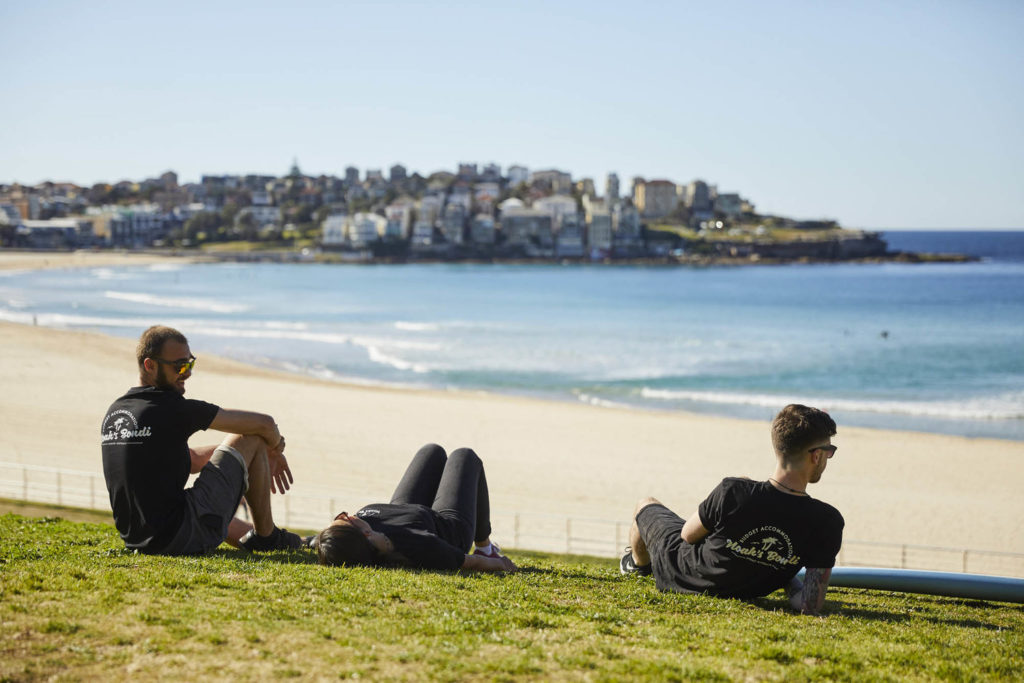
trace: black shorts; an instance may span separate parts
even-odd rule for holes
[[[682,540],[681,533],[685,520],[660,503],[656,503],[643,507],[636,516],[637,525],[650,557],[653,574],[657,589],[681,592],[700,592],[687,586],[688,580],[681,568],[688,566],[686,555],[693,552],[693,546]]]
[[[191,487],[185,490],[186,506],[184,518],[177,534],[160,553],[168,555],[193,555],[206,553],[218,547],[227,536],[228,527],[248,486],[248,474],[242,455],[229,446],[220,446],[215,451]]]

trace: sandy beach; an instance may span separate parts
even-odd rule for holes
[[[650,494],[687,516],[724,475],[765,479],[774,468],[767,422],[611,408],[466,392],[403,390],[345,385],[253,367],[192,349],[200,357],[186,394],[224,406],[273,414],[289,442],[288,455],[296,480],[291,496],[337,496],[339,506],[353,508],[387,498],[412,454],[425,442],[438,442],[450,450],[467,444],[485,459],[494,511],[628,521],[634,500]],[[1024,442],[843,427],[834,441],[841,448],[811,494],[836,506],[846,518],[845,540],[1024,553],[1024,500],[1017,489],[1024,473]],[[101,472],[98,432],[103,413],[112,400],[137,383],[133,340],[0,322],[0,461]],[[0,252],[0,268],[67,267],[145,263],[160,257],[97,253],[38,254]],[[197,433],[193,443],[216,443],[218,434]]]
[[[257,410],[274,415],[288,439],[288,456],[297,480],[292,494],[329,492],[350,508],[387,497],[415,449],[432,440],[450,449],[469,444],[485,458],[494,509],[610,520],[627,520],[634,500],[652,494],[685,515],[726,474],[766,478],[773,469],[767,423],[681,414],[653,413],[469,393],[401,390],[349,386],[265,370],[206,355],[194,348],[199,360],[187,394],[227,407]],[[1024,553],[1024,501],[1017,490],[1024,470],[1024,443],[841,427],[834,441],[841,448],[812,494],[837,506],[846,518],[846,539]],[[3,461],[100,471],[98,427],[108,404],[136,381],[133,341],[95,334],[0,323],[0,383],[0,445]],[[194,443],[219,441],[215,432],[196,434]]]
[[[167,255],[118,251],[93,251],[81,250],[70,252],[0,250],[0,270],[16,270],[115,266],[134,265],[146,265],[170,261],[179,263],[185,260],[196,260],[189,256],[178,257]]]

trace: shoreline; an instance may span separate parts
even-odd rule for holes
[[[1015,422],[1003,424],[1000,416],[985,415],[946,419],[928,412],[900,411],[889,413],[830,404],[827,399],[820,399],[822,406],[835,414],[848,425],[897,432],[903,431],[974,438],[989,438],[1024,443],[1024,438]],[[601,408],[661,414],[686,414],[696,416],[713,416],[744,420],[759,420],[770,414],[769,404],[751,404],[740,401],[715,405],[705,404],[697,400],[691,405],[684,402],[662,405],[641,400],[589,397],[571,390],[539,392],[519,388],[463,387],[456,390],[472,393],[484,393],[498,397],[548,401],[568,405],[589,405]],[[91,251],[63,252],[35,251],[12,252],[0,249],[0,273],[26,269],[88,268],[168,265],[177,266],[200,263],[224,263],[217,259],[198,258],[177,252]],[[331,383],[360,388],[379,388],[402,391],[450,391],[447,386],[413,382],[389,381],[369,374],[365,377],[334,376],[326,377],[307,367],[292,367],[261,358],[247,358],[252,366],[297,377],[323,379]],[[36,325],[36,317],[12,312],[5,320],[18,324]],[[43,316],[41,323],[54,329],[64,329],[61,320],[49,320]],[[582,263],[570,265],[603,267],[601,263],[589,264]],[[814,401],[811,397],[792,396],[797,400]],[[541,264],[550,267],[560,264],[550,262]],[[731,266],[716,263],[720,268]],[[417,262],[422,266],[428,262]]]
[[[82,268],[139,265],[150,265],[164,263],[188,263],[201,262],[207,259],[173,254],[157,254],[149,252],[139,252],[115,250],[106,251],[90,250],[63,251],[27,250],[15,250],[4,248],[0,250],[0,271],[9,270],[38,270],[68,268]]]
[[[782,258],[758,256],[697,255],[608,258],[595,260],[581,257],[521,257],[453,258],[422,256],[400,258],[368,256],[339,251],[324,251],[309,255],[290,249],[267,249],[243,251],[223,251],[192,252],[181,249],[116,250],[82,249],[71,251],[28,250],[1,248],[0,253],[0,271],[145,265],[168,263],[272,263],[330,265],[395,265],[442,264],[508,265],[676,267],[693,268],[761,266],[869,264],[892,263],[918,264],[935,263],[975,263],[981,258],[961,254],[894,252],[883,255],[833,259],[805,256]]]
[[[214,357],[195,349],[202,360],[189,382],[187,395],[230,408],[255,410],[273,415],[287,435],[296,495],[329,493],[343,509],[386,499],[412,454],[425,442],[438,442],[450,451],[463,445],[475,448],[486,462],[494,510],[628,522],[635,499],[651,494],[684,516],[725,476],[768,477],[773,466],[767,422],[627,408],[603,407],[489,393],[361,386],[320,379]],[[1015,485],[1024,471],[1024,442],[839,426],[839,453],[811,494],[836,506],[846,518],[846,540],[1024,553],[1024,504]],[[0,445],[8,462],[99,471],[98,428],[107,404],[135,383],[134,339],[0,322],[0,382],[19,389],[0,394]],[[217,432],[196,434],[193,445],[218,441]]]

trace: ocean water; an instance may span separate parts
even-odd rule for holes
[[[983,260],[964,264],[855,264],[682,268],[674,267],[444,264],[371,266],[271,264],[193,264],[0,273],[0,320],[91,330],[133,338],[152,323],[176,326],[189,337],[201,373],[204,352],[344,382],[474,390],[536,396],[598,405],[728,415],[768,420],[786,402],[804,402],[829,410],[840,424],[1024,440],[1024,232],[964,233],[888,232],[885,236],[896,249],[972,253]]]

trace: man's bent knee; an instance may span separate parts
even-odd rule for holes
[[[456,460],[464,459],[472,461],[482,462],[478,455],[470,448],[462,447],[451,453],[448,459],[458,461]]]
[[[657,504],[661,504],[660,501],[655,498],[651,497],[640,498],[635,507],[634,514],[634,518],[639,514],[641,510],[650,505]]]
[[[234,449],[242,455],[247,466],[251,464],[253,459],[261,453],[265,453],[266,449],[266,443],[262,438],[256,435],[251,435],[229,434],[221,441],[221,446],[228,446]]]

